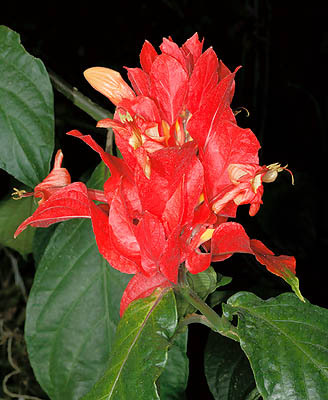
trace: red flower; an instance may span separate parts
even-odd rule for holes
[[[87,70],[85,76],[92,86],[109,98],[118,106],[114,120],[106,119],[98,122],[98,127],[112,127],[116,134],[116,142],[124,158],[131,165],[138,162],[149,176],[149,164],[147,154],[166,146],[179,146],[191,139],[187,126],[190,117],[202,107],[209,107],[208,101],[212,96],[212,92],[217,86],[219,81],[232,74],[218,58],[211,47],[202,54],[203,43],[198,40],[197,33],[180,48],[170,39],[164,39],[160,48],[163,54],[158,54],[151,44],[146,41],[141,51],[140,58],[141,68],[127,68],[129,78],[135,93],[127,89],[127,84],[122,82],[121,75],[108,69],[96,67]],[[234,89],[234,83],[233,78],[229,85],[230,91],[226,97],[231,101]],[[205,137],[207,133],[203,130],[201,134]]]
[[[71,184],[71,178],[69,173],[66,168],[62,168],[63,154],[61,150],[58,150],[55,157],[54,166],[48,176],[39,184],[35,187],[33,192],[20,191],[16,189],[12,195],[15,199],[19,199],[25,197],[33,196],[42,199],[38,201],[39,206],[33,215],[24,221],[17,229],[14,235],[16,237],[29,225],[40,227],[46,227],[54,223],[72,218],[81,217],[89,217],[91,213],[87,211],[86,204],[82,197],[86,195],[88,199],[102,201],[106,201],[102,191],[90,189],[88,189],[81,183]]]
[[[133,176],[128,165],[124,164],[124,160],[116,160],[122,163],[119,176],[118,170],[113,164],[114,157],[106,159],[106,153],[96,145],[90,136],[84,136],[75,131],[70,133],[82,139],[99,153],[111,171],[111,176],[105,184],[105,195],[108,199],[109,211],[107,215],[98,207],[91,206],[91,216],[96,239],[100,251],[113,267],[123,272],[137,274],[131,283],[126,289],[124,299],[136,299],[141,293],[135,291],[134,280],[143,281],[142,288],[153,287],[155,281],[161,285],[167,286],[177,282],[179,266],[185,261],[191,272],[199,272],[206,269],[210,263],[210,256],[206,254],[202,257],[197,257],[200,244],[199,237],[209,224],[200,227],[200,223],[207,220],[208,214],[195,220],[195,211],[199,204],[200,195],[203,189],[203,168],[196,155],[196,149],[194,143],[190,142],[181,147],[165,148],[149,155],[152,168],[150,178],[145,176],[141,167],[137,166]],[[115,191],[110,197],[107,188]],[[121,306],[122,313],[125,308]]]
[[[92,86],[112,100],[118,106],[113,120],[107,119],[97,122],[99,127],[112,127],[116,135],[116,142],[124,158],[133,170],[138,163],[149,179],[151,172],[149,154],[166,147],[179,146],[193,139],[197,144],[200,160],[203,164],[205,176],[204,196],[216,214],[235,217],[237,205],[251,203],[250,215],[255,215],[262,201],[263,186],[251,192],[245,185],[234,186],[230,179],[228,169],[230,164],[252,164],[256,170],[266,171],[258,164],[258,151],[260,146],[252,131],[238,127],[230,105],[234,92],[236,71],[232,73],[217,57],[212,47],[202,53],[203,44],[195,33],[180,49],[171,39],[164,39],[160,48],[163,54],[158,54],[152,45],[146,41],[141,51],[140,58],[141,68],[127,68],[129,78],[135,93],[122,81],[121,75],[110,70],[97,68],[87,70],[85,75]],[[110,79],[110,96],[108,93]]]
[[[16,232],[17,236],[27,225],[46,226],[65,219],[81,217],[91,219],[99,251],[113,267],[123,272],[135,275],[125,290],[121,304],[121,315],[132,300],[149,295],[157,286],[165,287],[177,283],[179,267],[183,263],[192,274],[204,271],[212,261],[224,260],[236,252],[252,253],[268,270],[289,282],[296,293],[301,297],[295,272],[295,258],[288,256],[276,256],[259,241],[249,239],[241,225],[227,221],[227,217],[235,217],[238,205],[250,204],[250,215],[255,215],[262,202],[263,182],[272,182],[279,172],[287,168],[276,164],[260,167],[258,157],[259,143],[251,130],[238,127],[234,114],[230,106],[234,92],[236,70],[232,73],[217,57],[212,48],[202,52],[203,45],[196,34],[180,47],[169,38],[162,41],[160,55],[147,40],[140,53],[141,68],[127,68],[132,89],[116,71],[100,67],[88,69],[84,74],[92,86],[110,99],[117,107],[114,118],[99,121],[98,126],[114,128],[116,143],[123,156],[123,160],[108,154],[89,136],[73,130],[67,134],[80,138],[98,153],[111,172],[111,177],[104,183],[104,192],[87,189],[81,182],[70,184],[68,172],[61,167],[62,156],[56,160],[54,169],[46,179],[35,188],[34,195],[41,192],[44,201],[32,216],[22,223]],[[93,200],[100,200],[103,204],[95,204]]]
[[[277,163],[261,167],[256,164],[229,164],[227,171],[231,184],[224,187],[219,194],[214,197],[212,201],[212,209],[217,214],[221,213],[224,208],[230,203],[232,202],[237,206],[243,204],[250,204],[249,214],[253,216],[257,213],[262,203],[263,187],[262,183],[265,182],[269,183],[275,180],[279,172],[286,170],[292,175],[292,174],[286,167],[282,167]]]
[[[41,204],[49,198],[53,194],[60,189],[70,184],[71,183],[71,179],[70,175],[66,169],[61,167],[63,159],[63,155],[61,150],[58,150],[55,157],[54,166],[52,170],[46,178],[40,183],[35,187],[33,192],[20,191],[16,189],[12,195],[15,199],[19,199],[25,197],[33,196],[40,199],[38,203]]]
[[[47,227],[54,223],[67,220],[73,218],[90,218],[89,201],[87,190],[84,184],[77,182],[57,190],[49,199],[41,204],[34,213],[34,214],[25,220],[17,229],[14,235],[16,237],[29,225],[36,227]]]

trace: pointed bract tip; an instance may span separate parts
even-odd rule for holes
[[[136,96],[128,84],[124,81],[119,72],[108,68],[102,67],[93,67],[84,71],[84,76],[93,88],[98,91],[109,99],[114,105],[118,105],[123,98],[133,99]]]

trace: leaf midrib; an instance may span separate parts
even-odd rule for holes
[[[166,292],[164,289],[158,296],[154,303],[148,312],[140,326],[137,333],[130,346],[128,347],[126,355],[120,367],[114,382],[109,393],[108,393],[107,397],[103,397],[104,399],[106,398],[106,400],[110,400],[114,390],[118,382],[121,375],[123,369],[134,346],[141,334],[153,311],[156,307]]]

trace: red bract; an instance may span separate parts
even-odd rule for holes
[[[87,69],[85,75],[92,86],[106,96],[117,106],[114,118],[97,122],[99,127],[114,128],[115,141],[123,156],[123,160],[108,154],[90,136],[74,131],[67,133],[82,140],[98,153],[111,172],[111,176],[105,183],[103,192],[88,189],[81,183],[70,184],[65,171],[63,180],[57,179],[62,170],[61,161],[56,161],[54,170],[39,187],[43,188],[44,201],[33,215],[18,228],[17,235],[28,225],[43,226],[65,219],[81,217],[91,218],[97,244],[100,252],[113,267],[125,273],[134,274],[122,297],[121,314],[132,300],[149,295],[156,287],[165,287],[178,283],[178,271],[182,264],[193,274],[205,271],[212,261],[222,261],[237,252],[250,253],[271,272],[285,279],[300,297],[295,270],[295,258],[288,256],[276,256],[259,241],[249,239],[241,225],[227,221],[228,217],[235,217],[238,205],[250,204],[250,215],[256,214],[262,202],[263,182],[272,182],[285,167],[275,164],[260,167],[258,157],[259,143],[251,130],[238,127],[231,105],[234,92],[236,69],[233,73],[219,60],[211,47],[202,53],[203,45],[196,34],[180,47],[170,39],[164,39],[160,47],[160,55],[147,40],[143,45],[140,56],[141,68],[127,68],[132,89],[116,71],[100,67]],[[101,204],[95,204],[93,200],[100,200]]]
[[[228,222],[220,225],[213,233],[211,244],[211,249],[213,260],[220,261],[227,259],[234,253],[246,253],[253,254],[260,263],[266,267],[268,271],[282,278],[288,283],[289,283],[297,295],[303,300],[304,300],[299,290],[299,282],[295,275],[296,271],[296,261],[294,257],[282,255],[280,256],[275,256],[273,252],[266,247],[261,241],[249,238],[244,229],[240,224],[233,222]]]
[[[193,139],[197,144],[200,160],[203,164],[205,177],[204,196],[211,206],[214,213],[235,218],[237,206],[241,204],[251,204],[250,215],[255,215],[260,206],[263,186],[254,192],[254,186],[250,182],[247,189],[241,185],[237,189],[231,180],[228,171],[229,164],[251,164],[265,172],[258,164],[258,151],[260,146],[255,136],[251,130],[238,127],[230,104],[234,95],[236,69],[233,73],[219,60],[211,47],[202,53],[202,44],[196,34],[180,48],[170,39],[164,39],[160,48],[163,54],[158,54],[149,42],[145,42],[140,55],[141,68],[127,68],[129,77],[136,96],[124,96],[125,89],[115,96],[123,98],[118,104],[114,119],[106,119],[98,122],[98,127],[112,127],[116,135],[116,142],[124,158],[133,169],[139,163],[148,179],[150,174],[149,154],[168,146],[180,146]],[[108,98],[107,79],[104,75],[103,88],[97,74],[96,84],[89,75],[88,81]],[[121,76],[119,76],[117,87],[121,85]]]
[[[138,162],[149,176],[149,164],[147,160],[147,154],[166,146],[179,146],[200,134],[205,138],[210,133],[203,130],[198,130],[194,137],[188,132],[187,124],[192,114],[196,112],[202,106],[207,108],[212,97],[212,90],[216,88],[219,81],[228,75],[232,76],[223,106],[228,109],[233,94],[234,86],[234,76],[217,57],[213,50],[209,49],[202,54],[202,44],[196,34],[180,48],[170,39],[164,39],[161,48],[162,54],[158,54],[149,42],[145,42],[140,55],[141,68],[127,68],[129,77],[136,96],[124,96],[124,91],[119,91],[115,97],[123,97],[122,101],[118,105],[114,120],[107,120],[99,121],[98,126],[103,127],[112,127],[116,134],[116,142],[124,158],[129,161],[129,165]],[[98,66],[95,70],[97,77],[94,82],[89,71],[87,79],[95,88],[108,97],[107,73],[104,73],[103,86],[99,83]],[[120,88],[121,76],[117,83],[117,88]],[[109,69],[108,74],[113,74]]]
[[[90,218],[89,199],[87,189],[83,183],[76,182],[58,190],[47,200],[40,205],[31,217],[27,218],[17,229],[14,236],[16,237],[29,225],[37,227],[47,227],[54,223],[74,218]]]

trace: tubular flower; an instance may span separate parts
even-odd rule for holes
[[[262,183],[264,182],[269,183],[275,181],[279,172],[286,170],[293,176],[291,172],[286,167],[282,167],[277,162],[268,166],[263,166],[261,167],[255,164],[230,164],[227,169],[231,184],[226,187],[215,199],[212,206],[213,211],[217,214],[221,212],[228,203],[232,201],[238,206],[242,204],[250,204],[249,214],[253,216],[257,213],[262,203],[263,187]]]
[[[71,178],[69,173],[66,168],[62,168],[61,166],[63,159],[63,154],[61,150],[58,150],[55,157],[54,166],[50,173],[44,180],[35,187],[33,192],[18,191],[16,188],[15,191],[12,195],[14,199],[19,199],[25,197],[33,196],[40,199],[38,203],[40,205],[45,201],[49,199],[55,192],[71,183]]]
[[[231,185],[228,185],[215,199],[212,206],[213,211],[217,214],[230,202],[233,201],[238,206],[242,204],[250,204],[249,214],[253,216],[257,213],[262,203],[263,188],[262,183],[262,179],[268,170],[255,164],[230,164],[228,167],[228,174],[231,181]]]
[[[196,33],[180,47],[170,39],[163,39],[160,55],[148,41],[144,43],[140,55],[141,68],[126,68],[132,88],[124,81],[118,72],[99,67],[88,69],[84,74],[92,86],[106,96],[117,106],[114,118],[99,121],[97,126],[114,129],[116,143],[124,159],[107,154],[91,137],[75,130],[67,133],[82,140],[98,153],[112,174],[104,184],[104,192],[87,189],[82,182],[70,183],[69,176],[61,167],[62,156],[56,156],[55,168],[33,194],[42,192],[42,203],[32,216],[22,223],[17,230],[16,236],[28,225],[43,227],[62,220],[81,217],[91,219],[96,241],[101,254],[113,267],[124,273],[134,274],[123,295],[121,303],[121,315],[131,301],[148,295],[156,288],[177,284],[179,268],[183,265],[193,274],[206,270],[212,261],[222,261],[238,251],[251,254],[271,272],[285,279],[300,297],[295,270],[295,258],[290,256],[276,256],[261,242],[249,238],[240,224],[227,221],[229,217],[235,217],[238,205],[250,204],[250,215],[255,215],[262,203],[263,182],[274,182],[279,172],[288,169],[277,164],[260,167],[258,156],[260,145],[252,130],[239,128],[230,105],[234,94],[236,69],[233,73],[219,60],[211,47],[203,52],[203,44]],[[97,204],[92,200],[100,200],[102,204]]]
[[[46,227],[54,223],[73,218],[82,217],[90,218],[89,201],[94,200],[105,202],[106,200],[103,191],[92,189],[87,189],[85,185],[81,183],[71,183],[71,178],[69,173],[66,168],[61,167],[63,159],[63,153],[59,149],[56,154],[53,168],[47,177],[39,184],[35,187],[33,192],[27,192],[23,190],[14,189],[15,191],[11,196],[16,200],[26,197],[33,196],[37,198],[41,198],[38,203],[39,206],[32,216],[26,219],[17,229],[14,235],[16,237],[29,225],[37,227]]]

